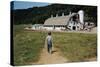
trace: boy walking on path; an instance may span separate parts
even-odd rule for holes
[[[47,49],[48,53],[50,53],[51,55],[52,51],[52,39],[51,32],[48,32],[48,36],[46,38],[47,45]]]

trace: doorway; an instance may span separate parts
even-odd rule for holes
[[[76,26],[73,26],[73,30],[76,30]]]

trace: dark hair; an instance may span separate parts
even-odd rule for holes
[[[48,32],[48,35],[51,35],[51,32]]]

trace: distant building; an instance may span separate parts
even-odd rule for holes
[[[32,25],[32,28],[30,29],[39,30],[43,29],[43,24],[36,24]]]
[[[91,22],[84,22],[84,12],[85,11],[81,10],[76,13],[71,13],[70,11],[69,15],[64,15],[64,13],[62,13],[62,16],[60,16],[57,14],[56,13],[56,17],[52,17],[54,16],[52,14],[51,17],[45,20],[44,24],[36,24],[32,25],[31,29],[34,30],[54,30],[59,31],[66,30],[75,31],[86,30],[90,30],[95,26],[93,22],[89,21]]]
[[[82,30],[84,26],[84,13],[81,9],[78,13],[71,13],[71,11],[69,15],[64,15],[64,13],[62,13],[62,16],[55,15],[57,16],[55,17],[54,18],[52,14],[51,17],[47,19],[44,23],[44,28],[48,30],[66,30],[66,29],[78,31],[78,30]]]

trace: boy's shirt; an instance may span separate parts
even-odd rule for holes
[[[46,41],[47,39],[47,44],[50,45],[52,45],[52,38],[49,34],[49,36],[47,36]]]

